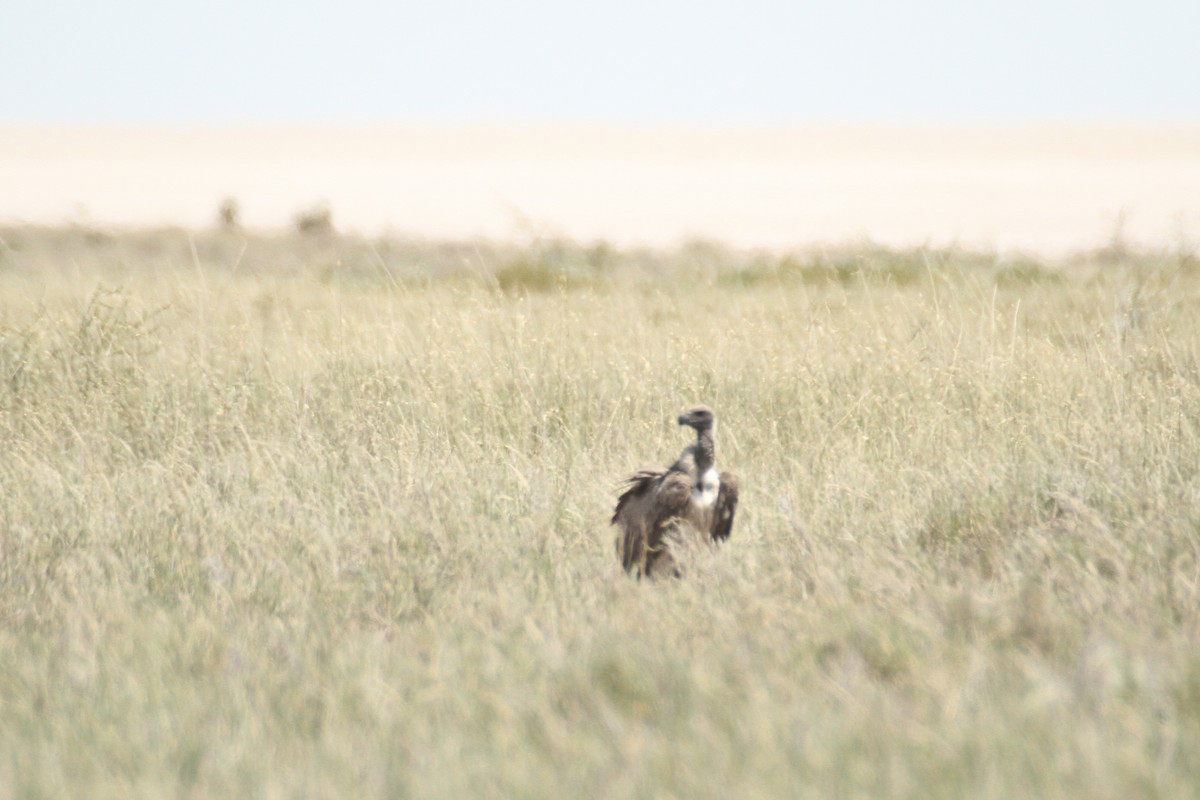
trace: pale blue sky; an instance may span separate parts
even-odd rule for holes
[[[1200,0],[1013,0],[1009,2],[838,0],[811,2],[641,0],[627,3],[556,0],[402,2],[281,0],[187,3],[158,0],[42,0],[9,4],[0,14],[0,123],[207,125],[253,123],[489,122],[494,121],[689,125],[795,124],[811,122],[1200,121]]]

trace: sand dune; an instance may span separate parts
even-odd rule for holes
[[[0,128],[0,222],[210,225],[222,197],[238,198],[246,225],[286,226],[296,212],[325,200],[339,228],[440,237],[486,236],[503,239],[552,234],[622,243],[670,244],[694,236],[742,245],[780,247],[866,238],[885,244],[952,243],[1057,253],[1098,244],[1112,235],[1120,218],[1131,241],[1167,245],[1200,237],[1200,127],[1032,127],[986,129],[832,127],[766,131],[478,127],[474,128],[264,129],[202,131]]]

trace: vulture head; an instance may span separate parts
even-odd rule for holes
[[[699,433],[712,430],[714,426],[714,415],[711,409],[706,406],[700,405],[690,409],[678,417],[678,424],[681,426],[688,426],[693,428]]]

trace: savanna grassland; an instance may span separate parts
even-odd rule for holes
[[[106,232],[22,228],[0,231],[0,797],[1058,797],[1195,797],[1200,788],[1200,266],[1188,253],[1133,254],[1116,247],[1061,263],[947,251],[891,252],[865,247],[773,257],[697,244],[662,253],[538,242],[526,248],[229,232]],[[670,462],[687,441],[673,417],[696,401],[716,408],[718,461],[741,477],[741,506],[731,542],[718,551],[691,554],[686,580],[637,584],[618,570],[608,519],[619,479],[639,465]]]

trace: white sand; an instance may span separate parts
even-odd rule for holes
[[[1153,246],[1200,239],[1200,127],[1051,127],[985,129],[831,127],[768,131],[619,130],[576,128],[470,128],[274,129],[179,131],[0,127],[0,218],[1,222],[209,225],[223,197],[238,198],[246,225],[269,227],[287,226],[296,212],[326,200],[339,227],[371,233],[386,231],[435,237],[487,236],[504,239],[551,234],[621,243],[671,244],[692,236],[769,248],[864,239],[900,246],[926,242],[1027,249],[1052,254],[1096,245],[1111,237],[1121,216],[1128,239]]]

